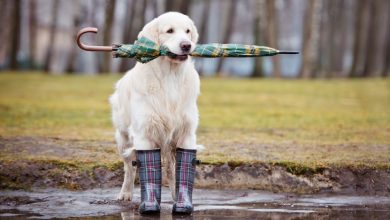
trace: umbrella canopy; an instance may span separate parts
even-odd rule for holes
[[[250,57],[273,56],[279,54],[295,54],[298,52],[290,52],[280,51],[273,48],[262,46],[251,45],[233,44],[218,44],[214,43],[212,44],[200,44],[196,45],[195,50],[188,55],[196,57],[205,57],[209,58],[222,57]],[[146,63],[160,56],[169,56],[174,57],[176,55],[168,50],[168,48],[161,46],[150,40],[148,38],[142,37],[133,44],[113,45],[113,57],[118,58],[134,58],[138,61],[142,63]]]
[[[76,42],[81,49],[89,51],[112,51],[113,57],[128,58],[133,58],[142,63],[146,63],[160,56],[165,56],[176,57],[177,55],[169,51],[169,49],[163,46],[161,46],[147,38],[143,37],[135,41],[135,44],[121,44],[109,46],[93,46],[84,44],[80,41],[82,35],[89,32],[93,33],[97,33],[99,29],[92,27],[87,27],[80,30],[77,35]],[[249,57],[272,56],[279,54],[298,54],[299,52],[280,51],[276,49],[268,47],[252,45],[232,44],[215,44],[197,44],[193,52],[192,51],[189,55],[197,57],[206,57],[210,58],[219,57]]]

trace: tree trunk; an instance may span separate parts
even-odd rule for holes
[[[350,74],[348,75],[351,77],[358,77],[363,75],[364,65],[366,56],[365,57],[366,49],[366,38],[368,34],[367,31],[367,26],[369,14],[368,0],[358,0],[360,1],[355,1],[357,5],[356,7],[355,20],[355,26],[354,35],[355,37],[353,49],[353,62]]]
[[[345,47],[346,35],[345,31],[346,27],[345,22],[345,18],[343,10],[345,7],[345,1],[335,0],[330,0],[330,6],[329,10],[330,14],[330,39],[332,39],[332,44],[330,47],[329,67],[327,73],[327,77],[333,77],[337,76],[342,73],[343,67],[343,63],[345,52]]]
[[[313,0],[309,0],[308,5],[305,16],[305,20],[303,38],[302,60],[301,69],[299,73],[299,78],[304,78],[315,77],[316,75],[317,68],[316,68],[318,56],[317,57],[318,48],[320,33],[320,27],[321,17],[322,3],[321,1]]]
[[[390,27],[387,27],[387,33],[385,39],[385,51],[383,60],[384,62],[384,66],[382,70],[381,76],[383,77],[390,76]],[[388,13],[387,16],[387,24],[390,24],[390,16]],[[387,12],[389,12],[390,10],[390,4],[388,1],[387,3]]]
[[[255,4],[253,8],[254,18],[253,26],[254,34],[254,41],[255,45],[261,45],[263,42],[263,38],[262,34],[266,32],[262,28],[261,22],[262,24],[262,15],[264,11],[262,6],[264,5],[264,1],[260,0],[256,0],[254,4]],[[264,76],[263,69],[263,65],[262,58],[255,58],[253,71],[251,75],[251,77],[262,77]]]
[[[301,69],[298,76],[300,78],[308,78],[313,70],[312,56],[313,56],[312,52],[313,48],[312,43],[313,45],[312,38],[314,33],[313,24],[314,23],[313,19],[315,15],[315,0],[308,0],[306,9],[304,17],[304,22],[303,35],[302,44],[303,46],[301,52],[302,50],[302,60]]]
[[[127,1],[126,15],[125,20],[126,18],[125,28],[123,34],[123,42],[126,43],[133,43],[134,39],[133,40],[134,32],[136,32],[135,27],[134,29],[136,17],[135,14],[136,14],[137,0],[132,0],[131,3]],[[120,71],[123,72],[127,71],[130,67],[130,64],[129,59],[121,59],[120,66]]]
[[[189,13],[190,6],[191,4],[191,0],[185,0],[181,1],[181,2],[179,11],[184,14],[188,15]]]
[[[71,47],[67,57],[67,61],[66,70],[65,68],[66,73],[74,73],[75,71],[75,61],[78,48],[74,42]],[[82,23],[82,18],[83,16],[79,14],[73,14],[72,20],[73,18],[73,25],[71,29],[71,33],[70,35],[73,40],[76,39],[78,29]],[[81,6],[80,2],[77,1],[73,3],[72,8],[73,10],[77,10]]]
[[[7,42],[8,40],[8,34],[6,33],[10,32],[7,27],[6,25],[7,23],[6,18],[9,17],[7,13],[8,11],[9,1],[4,1],[3,4],[0,4],[0,27],[3,27],[3,29],[0,33],[0,42]],[[0,44],[0,64],[4,64],[1,62],[4,62],[6,57],[8,56],[7,49],[7,45],[3,44]]]
[[[375,45],[377,41],[377,32],[376,23],[378,16],[378,12],[376,6],[375,6],[377,1],[371,1],[368,3],[369,17],[368,27],[367,29],[369,34],[366,38],[366,42],[365,44],[366,48],[365,53],[366,57],[364,60],[364,67],[362,76],[364,77],[368,77],[373,75],[374,65],[376,57],[376,49]]]
[[[378,76],[382,75],[383,69],[385,65],[386,60],[382,59],[387,55],[385,55],[386,51],[386,28],[390,24],[386,22],[388,20],[389,12],[387,9],[389,2],[385,1],[378,0],[376,1],[371,1],[371,10],[370,14],[371,20],[369,26],[369,35],[367,39],[367,55],[365,69],[362,76]]]
[[[236,12],[236,8],[237,0],[230,0],[229,5],[226,27],[225,26],[225,31],[223,35],[223,38],[222,43],[229,43],[232,35],[233,31],[234,24],[233,24]],[[218,77],[221,76],[221,72],[225,58],[221,58],[218,63],[216,73]]]
[[[171,11],[175,11],[180,12],[184,14],[188,14],[189,12],[190,6],[192,1],[190,0],[165,0],[165,10],[166,12]]]
[[[145,17],[147,6],[147,1],[143,1],[142,8],[140,16],[141,20],[141,27],[140,25],[141,29],[146,23]]]
[[[30,69],[35,69],[36,64],[35,66],[36,61],[35,60],[37,45],[37,38],[36,40],[37,32],[37,17],[36,13],[37,7],[36,8],[37,1],[35,0],[30,0],[29,2],[28,0],[29,14],[29,55]]]
[[[199,41],[199,43],[206,43],[207,41],[207,36],[208,32],[207,29],[208,25],[207,24],[209,23],[210,7],[211,0],[205,0],[202,14],[203,15],[202,18],[199,30],[200,34]]]
[[[104,28],[103,41],[103,45],[111,45],[112,43],[112,27],[114,19],[114,14],[115,10],[116,0],[109,0],[111,1],[107,1],[105,11],[105,21]],[[109,73],[111,70],[111,63],[112,57],[110,53],[104,53],[103,56],[103,61],[101,71],[103,73]]]
[[[55,41],[57,29],[57,25],[59,5],[59,0],[53,0],[52,3],[52,7],[51,11],[52,13],[51,18],[52,22],[50,28],[50,32],[49,43],[48,41],[46,56],[44,66],[44,71],[48,72],[50,71],[50,67],[52,60],[53,55],[54,53]]]
[[[278,17],[276,5],[276,0],[267,0],[266,2],[267,18],[268,16],[267,22],[268,20],[268,40],[270,47],[277,48],[278,48]],[[272,76],[277,78],[281,77],[281,73],[280,58],[279,56],[275,56],[270,59],[272,59],[272,63],[273,69]]]
[[[328,27],[329,26],[328,15],[327,10],[329,2],[327,1],[323,1],[322,3],[322,7],[320,12],[320,16],[321,18],[319,24],[320,22],[319,37],[319,45],[318,49],[317,54],[321,55],[320,56],[316,63],[316,67],[315,67],[317,71],[313,73],[313,77],[321,77],[325,74],[324,73],[326,70],[325,65],[326,67],[327,49],[329,46],[329,42],[327,37]]]
[[[175,9],[175,5],[176,1],[174,0],[165,0],[165,11],[167,12],[176,10]]]
[[[198,42],[203,44],[206,43],[207,43],[207,41],[208,29],[207,31],[209,20],[210,10],[210,6],[211,0],[204,0],[204,4],[202,14],[203,15],[202,18],[199,30],[199,38]],[[201,64],[199,71],[199,75],[203,75],[204,69],[204,62],[201,62],[202,66]]]
[[[19,66],[18,67],[18,62],[17,57],[20,45],[20,41],[21,15],[21,1],[19,0],[14,0],[13,3],[13,16],[11,28],[11,35],[12,33],[11,40],[11,54],[10,52],[11,61],[10,68],[13,70],[17,70]]]
[[[153,13],[153,17],[155,17],[153,18],[158,17],[159,14],[158,9],[158,5],[157,1],[159,0],[152,0],[151,2]]]

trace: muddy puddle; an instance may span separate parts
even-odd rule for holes
[[[146,216],[140,216],[137,211],[139,200],[139,189],[136,189],[135,197],[133,202],[119,202],[114,199],[120,188],[111,188],[109,189],[95,189],[83,191],[71,191],[55,189],[37,189],[30,191],[0,191],[0,219],[21,219],[32,218],[47,219],[51,218],[66,219],[70,218],[75,219],[189,219],[207,219],[211,220],[218,219],[390,219],[390,197],[376,196],[354,196],[332,195],[308,195],[278,194],[255,190],[195,190],[194,195],[195,212],[190,216],[177,216],[171,214],[172,200],[168,189],[164,188],[162,198],[162,210],[160,215]]]

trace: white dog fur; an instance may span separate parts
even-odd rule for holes
[[[116,131],[115,136],[119,152],[124,161],[124,181],[118,199],[123,200],[132,200],[136,166],[131,166],[131,161],[135,160],[135,150],[147,150],[161,148],[162,164],[164,173],[163,177],[167,177],[173,198],[175,198],[175,149],[179,148],[200,150],[201,146],[196,144],[196,131],[198,124],[198,110],[196,101],[200,91],[200,85],[199,76],[190,57],[183,61],[166,57],[160,57],[145,64],[137,63],[134,68],[127,72],[125,76],[116,83],[116,91],[110,98],[112,109],[112,118]],[[165,46],[172,52],[178,55],[184,55],[180,46],[181,42],[190,42],[192,52],[198,39],[198,34],[193,22],[189,17],[177,12],[168,12],[154,19],[143,27],[137,38],[146,37],[153,41]]]

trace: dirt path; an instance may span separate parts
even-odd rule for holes
[[[122,165],[115,151],[114,142],[71,140],[64,140],[56,138],[30,137],[22,137],[0,138],[0,189],[28,189],[32,187],[52,187],[76,190],[84,189],[117,187],[121,185],[123,177]],[[223,189],[258,189],[276,192],[309,193],[339,193],[353,195],[390,195],[390,169],[386,167],[373,168],[361,166],[354,167],[332,166],[324,168],[310,169],[287,163],[262,163],[236,163],[214,164],[203,164],[197,167],[196,187],[200,188]]]

